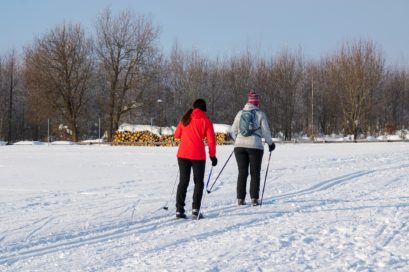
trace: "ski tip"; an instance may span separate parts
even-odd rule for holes
[[[209,190],[207,190],[207,193],[210,194],[212,192]]]

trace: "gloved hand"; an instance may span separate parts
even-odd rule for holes
[[[270,145],[269,146],[269,152],[271,152],[275,149],[275,145],[274,142]]]
[[[218,161],[216,157],[210,157],[210,158],[212,162],[212,166],[216,166]]]

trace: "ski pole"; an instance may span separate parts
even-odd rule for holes
[[[211,188],[209,189],[207,189],[208,187],[206,186],[206,189],[208,194],[210,194],[213,187],[223,171],[225,167],[230,159],[234,152],[234,150],[233,150],[228,158],[225,163],[218,175],[211,186]]]
[[[206,184],[206,188],[207,188],[212,174],[213,166],[212,166],[210,171],[208,179]]]
[[[171,200],[172,196],[174,192],[175,187],[179,174],[180,171],[178,171],[176,177],[175,182],[174,182],[170,197],[169,196],[169,200],[168,200],[163,208],[164,210],[168,210],[168,204]]]
[[[263,202],[263,198],[266,182],[267,176],[270,162],[271,154],[272,153],[270,150],[269,155],[269,157],[267,166],[267,170],[266,171],[264,183],[262,193],[260,205],[261,208]]]
[[[203,194],[203,199],[202,197],[201,205],[198,210],[198,215],[196,220],[199,220],[200,216],[201,206],[202,208],[205,199],[205,195],[207,194]],[[213,166],[212,166],[210,171],[206,185],[206,188],[210,180],[212,174]]]

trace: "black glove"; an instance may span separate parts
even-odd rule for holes
[[[218,161],[216,157],[210,157],[210,158],[212,162],[212,166],[216,166]]]
[[[269,146],[269,152],[271,152],[275,149],[275,145],[274,142],[270,145]]]

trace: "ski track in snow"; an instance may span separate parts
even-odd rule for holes
[[[105,148],[69,147],[40,148],[22,147],[18,151],[12,147],[1,147],[12,159],[15,171],[36,153],[40,157],[35,169],[39,173],[38,187],[17,178],[21,185],[0,185],[0,193],[4,192],[0,201],[4,211],[0,216],[0,271],[61,271],[67,269],[77,271],[148,271],[154,270],[261,271],[407,271],[409,264],[409,190],[407,185],[409,173],[408,145],[380,144],[329,144],[325,145],[280,145],[273,153],[262,207],[237,207],[235,200],[236,165],[233,157],[210,194],[205,194],[202,210],[207,218],[203,220],[175,220],[174,215],[174,196],[169,203],[169,197],[176,175],[175,148]],[[78,169],[78,164],[67,161],[76,151],[82,154],[80,163],[83,170],[67,174],[66,183],[61,183],[61,188],[53,185],[53,175],[59,178],[58,166]],[[220,165],[227,159],[232,147],[218,147]],[[186,202],[188,213],[191,204],[192,186],[189,186]],[[220,172],[221,167],[213,169],[213,179]],[[101,152],[105,152],[108,161],[101,160]],[[261,172],[261,187],[264,180],[265,171]],[[103,173],[88,173],[95,168]],[[58,168],[48,175],[50,167]],[[4,176],[13,180],[11,172]],[[263,160],[263,171],[267,162]],[[170,207],[166,212],[163,205]]]

